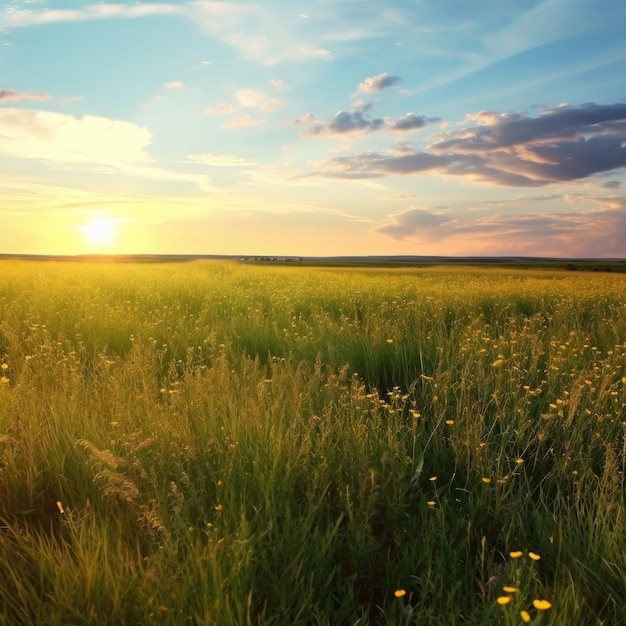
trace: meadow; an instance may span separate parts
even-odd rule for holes
[[[0,623],[11,625],[127,624],[288,625],[619,625],[626,614],[626,277],[622,275],[481,268],[359,269],[258,266],[224,262],[173,264],[46,262],[0,261]]]

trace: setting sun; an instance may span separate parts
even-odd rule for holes
[[[96,218],[78,227],[83,234],[87,242],[91,247],[104,248],[110,247],[114,242],[117,234],[117,226],[115,222],[108,218]]]

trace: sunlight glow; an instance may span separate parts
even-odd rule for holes
[[[90,246],[98,248],[109,248],[114,242],[117,235],[117,226],[114,220],[107,218],[96,218],[78,227],[84,236],[86,241]]]

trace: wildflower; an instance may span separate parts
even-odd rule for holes
[[[507,593],[514,593],[518,592],[518,588],[517,588],[513,586],[503,586],[503,591],[505,591]]]
[[[7,370],[8,368],[8,364],[6,363],[2,363],[0,366],[2,370]]]
[[[511,601],[511,598],[508,596],[500,596],[497,598],[497,602],[498,604],[503,606],[507,604]]]
[[[58,509],[60,514],[64,514],[64,508],[61,502],[57,500],[56,505]]]
[[[542,557],[538,554],[533,552],[529,552],[528,555],[531,560],[536,561],[540,560],[541,558]]]
[[[509,553],[509,556],[514,559],[521,557],[523,554],[523,552],[521,551],[513,551]]]
[[[520,464],[524,463],[524,459],[520,458],[516,458],[518,459],[515,459],[515,463],[519,465]]]
[[[449,419],[445,421],[446,425],[452,425],[454,424],[454,420],[450,419]]]
[[[435,501],[428,501],[427,504],[430,507],[435,507],[436,503]]]
[[[523,622],[525,623],[529,623],[531,620],[530,614],[525,610],[521,610],[520,612],[520,616]]]
[[[218,510],[218,512],[223,510],[223,506],[222,504],[218,504],[214,507],[217,512]]]
[[[433,482],[437,481],[437,476],[433,476],[429,478],[429,481]]]
[[[0,382],[4,384],[6,384],[10,382],[10,379],[8,377],[4,376],[3,376],[1,377],[0,378]]]
[[[393,343],[393,339],[389,338],[386,341],[386,343],[391,344]]]
[[[552,605],[549,601],[545,600],[544,600],[537,599],[533,600],[533,605],[536,609],[540,611],[544,611],[550,609]]]
[[[487,484],[491,483],[491,478],[487,477],[482,477],[481,479],[483,483]]]
[[[394,595],[396,598],[400,598],[406,595],[406,590],[404,589],[398,589],[394,591]]]
[[[495,368],[498,368],[502,366],[504,362],[504,359],[498,359],[492,363],[491,366]]]

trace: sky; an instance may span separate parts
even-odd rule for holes
[[[622,0],[278,0],[92,2],[87,0],[0,0],[0,254],[74,254],[97,253],[272,255],[280,256],[387,255],[626,257],[626,2]]]

